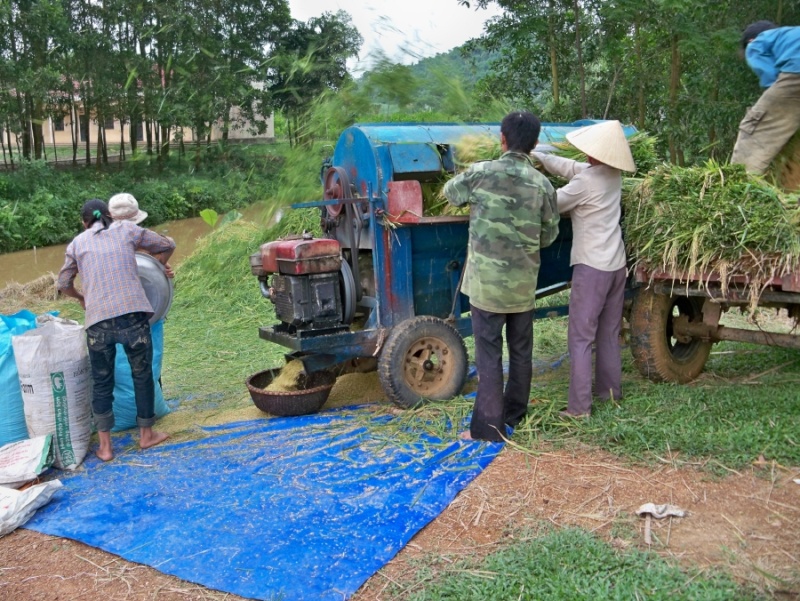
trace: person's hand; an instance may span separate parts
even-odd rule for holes
[[[164,263],[165,272],[168,278],[174,278],[174,272],[172,268],[169,263]]]

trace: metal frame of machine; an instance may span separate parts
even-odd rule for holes
[[[339,327],[299,327],[286,323],[259,328],[260,337],[290,349],[289,358],[301,360],[307,372],[325,369],[377,369],[387,397],[400,406],[412,406],[424,399],[446,399],[460,393],[467,371],[467,358],[463,338],[472,334],[468,298],[458,291],[467,251],[469,216],[423,217],[423,195],[425,187],[441,180],[443,173],[455,171],[453,147],[464,136],[487,135],[499,138],[499,124],[368,124],[349,127],[341,135],[329,162],[323,169],[324,198],[319,201],[297,204],[292,208],[320,210],[325,237],[339,242],[343,258],[338,270],[342,318]],[[558,239],[543,250],[537,298],[568,288],[570,279],[571,222],[563,218]],[[594,123],[586,120],[567,124],[543,123],[539,144],[563,141],[567,132]],[[260,266],[266,260],[255,255],[251,260],[265,296],[270,297],[269,272]],[[542,316],[566,315],[566,306],[541,311]]]

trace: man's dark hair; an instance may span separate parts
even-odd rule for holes
[[[91,199],[84,204],[81,210],[81,218],[87,227],[91,227],[96,221],[100,221],[103,225],[105,231],[113,221],[106,203],[100,199]]]
[[[528,111],[515,111],[506,115],[501,122],[501,132],[505,137],[508,150],[528,154],[536,146],[541,128],[541,124],[538,118]]]
[[[760,20],[749,25],[744,29],[741,40],[741,46],[744,51],[748,44],[751,41],[761,33],[768,30],[774,29],[778,27],[775,23],[767,20]]]

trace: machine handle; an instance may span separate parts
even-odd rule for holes
[[[260,289],[263,297],[271,300],[271,295],[269,286],[267,284],[266,280],[261,280],[260,282],[259,280]]]

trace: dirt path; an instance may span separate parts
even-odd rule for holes
[[[705,568],[726,567],[738,578],[771,591],[777,599],[800,599],[800,486],[792,480],[800,477],[800,468],[791,470],[765,463],[717,480],[691,467],[665,463],[655,468],[629,466],[606,454],[590,450],[544,451],[534,455],[507,448],[479,477],[468,486],[440,516],[419,533],[382,571],[372,577],[353,597],[354,601],[388,600],[390,582],[406,589],[415,586],[415,563],[424,557],[450,560],[492,552],[526,526],[548,521],[558,526],[575,525],[598,533],[620,549],[634,545],[644,549],[644,520],[635,516],[635,510],[645,502],[672,503],[688,511],[688,518],[652,522],[652,548],[687,565]],[[18,601],[66,601],[89,600],[120,601],[237,600],[241,598],[195,585],[76,542],[20,529],[0,540],[0,599]]]

